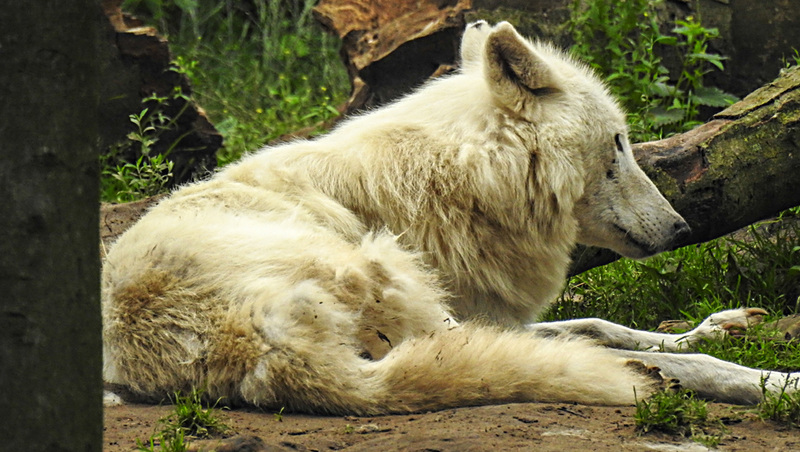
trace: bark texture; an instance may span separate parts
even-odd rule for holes
[[[98,45],[102,13],[97,0],[76,0],[65,2],[6,2],[0,10],[0,62],[0,197],[0,361],[0,412],[4,413],[0,428],[3,451],[100,451],[102,440],[101,369],[101,329],[99,300],[97,126],[99,80]]]
[[[346,107],[347,114],[384,104],[408,92],[430,77],[439,75],[453,69],[457,60],[460,37],[464,27],[464,11],[470,7],[470,0],[423,0],[415,2],[399,2],[395,0],[379,0],[368,2],[357,0],[321,0],[313,10],[315,17],[328,31],[342,39],[342,56],[351,78],[353,91]]]

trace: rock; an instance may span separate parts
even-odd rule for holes
[[[287,449],[280,447],[265,444],[261,438],[250,435],[238,435],[230,438],[220,439],[196,440],[190,442],[186,450],[190,452],[260,452],[282,451]]]

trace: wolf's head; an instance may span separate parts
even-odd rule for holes
[[[688,225],[661,194],[636,163],[629,143],[624,113],[599,79],[586,67],[550,46],[531,42],[521,37],[511,25],[504,22],[492,27],[482,21],[469,25],[462,40],[461,57],[464,71],[482,71],[493,101],[503,110],[530,125],[534,139],[527,144],[531,155],[532,177],[538,181],[554,178],[569,180],[561,185],[583,185],[560,187],[562,191],[578,191],[574,201],[559,206],[569,208],[579,225],[578,243],[608,248],[628,257],[641,258],[666,250],[690,231]],[[557,156],[568,168],[561,170],[535,164],[537,159],[550,158]],[[529,188],[530,203],[535,206],[542,193],[532,193]],[[579,175],[577,179],[565,177],[563,170]]]

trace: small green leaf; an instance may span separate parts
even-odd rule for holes
[[[664,45],[675,46],[678,44],[677,37],[673,36],[668,36],[660,35],[655,39],[655,43]]]
[[[667,84],[661,81],[657,81],[649,86],[649,90],[651,94],[661,97],[667,97],[675,93],[675,87]]]
[[[716,54],[702,53],[691,53],[686,56],[692,59],[707,61],[712,64],[721,70],[724,70],[724,67],[721,61],[727,58]]]
[[[660,126],[677,123],[684,119],[684,114],[683,110],[677,109],[670,109],[668,110],[662,107],[656,107],[649,112],[650,119],[654,126],[658,127]]]
[[[726,107],[739,100],[736,96],[726,93],[718,88],[714,87],[698,87],[691,96],[692,102],[696,104],[713,107]]]

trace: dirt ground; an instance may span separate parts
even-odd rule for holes
[[[534,450],[539,451],[705,451],[706,447],[687,439],[658,433],[638,435],[635,430],[633,416],[635,407],[600,407],[569,404],[528,403],[462,408],[430,413],[373,417],[334,417],[282,414],[280,422],[273,413],[254,409],[224,410],[221,416],[233,430],[234,437],[223,440],[195,441],[189,444],[192,450],[248,451],[478,451]],[[729,451],[800,451],[800,429],[760,420],[746,408],[720,404],[709,404],[710,418],[724,420],[726,431],[717,450]],[[170,412],[171,406],[130,404],[105,408],[104,451],[128,451],[136,448],[136,439],[146,440],[157,430],[160,418]]]

